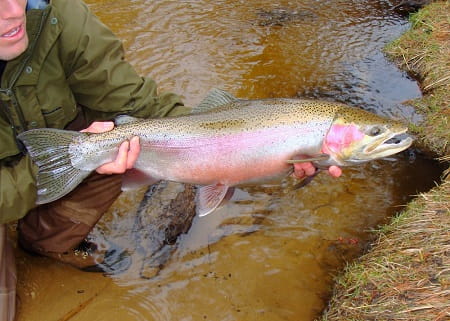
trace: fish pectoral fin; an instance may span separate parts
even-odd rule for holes
[[[302,188],[306,186],[318,175],[321,170],[322,169],[317,169],[315,173],[313,175],[305,177],[298,183],[295,185],[293,189],[298,189]]]
[[[196,200],[196,212],[200,217],[208,215],[221,205],[222,202],[230,198],[234,189],[229,187],[225,185],[218,185],[211,185],[199,187],[197,191]]]
[[[327,154],[319,154],[319,155],[311,157],[305,158],[295,159],[291,159],[286,161],[288,164],[303,163],[307,162],[322,161],[328,160],[330,156]]]
[[[134,168],[128,170],[123,174],[122,181],[122,191],[126,191],[136,189],[141,187],[150,185],[154,184],[160,180],[156,179],[150,175],[141,170]]]

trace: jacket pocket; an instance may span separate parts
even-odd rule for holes
[[[77,106],[74,98],[72,94],[69,90],[60,90],[56,96],[56,94],[52,97],[47,99],[41,103],[41,114],[45,121],[45,126],[52,128],[63,128],[76,117],[77,113]]]
[[[66,121],[65,116],[65,114],[62,106],[59,106],[49,110],[42,110],[42,114],[45,120],[47,127],[57,128],[61,128],[64,127]]]

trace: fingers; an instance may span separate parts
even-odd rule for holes
[[[328,170],[329,174],[333,177],[337,177],[336,178],[341,176],[342,174],[342,169],[340,167],[334,166],[330,166]]]
[[[127,162],[129,146],[130,143],[127,140],[120,145],[118,153],[116,158],[113,162],[107,163],[101,166],[96,169],[97,173],[102,174],[120,174],[124,173],[127,169]]]
[[[131,142],[126,141],[121,144],[116,158],[113,162],[107,163],[101,166],[96,169],[97,173],[102,174],[122,174],[127,170],[133,168],[136,161],[138,157],[140,152],[140,148],[139,137],[135,136],[129,141]]]
[[[293,176],[299,179],[300,179],[306,176],[313,176],[316,170],[314,166],[313,166],[311,162],[306,162],[308,163],[298,163],[294,164],[294,171]]]
[[[129,169],[133,168],[136,161],[139,155],[140,151],[140,145],[139,138],[137,135],[130,140],[129,149],[127,156],[127,164],[126,168]]]
[[[306,162],[308,163],[298,163],[294,164],[294,171],[293,176],[298,179],[302,179],[306,176],[312,176],[316,172],[316,168],[314,166],[311,162]],[[341,176],[342,174],[342,169],[339,167],[334,165],[329,167],[328,171],[329,175],[336,178]]]
[[[114,127],[114,123],[111,121],[108,121],[104,122],[93,122],[88,128],[81,130],[81,132],[100,133],[112,130]]]
[[[116,158],[113,162],[107,163],[101,166],[96,169],[97,173],[102,174],[120,174],[124,173],[128,169],[133,168],[136,161],[138,157],[140,152],[140,148],[139,137],[135,136],[130,141],[126,141],[121,144]],[[114,127],[114,123],[110,121],[104,122],[94,122],[87,128],[80,132],[101,133],[106,132],[112,130]]]

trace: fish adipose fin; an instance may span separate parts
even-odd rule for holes
[[[122,191],[126,191],[135,189],[141,187],[145,186],[152,185],[159,181],[159,180],[154,178],[146,173],[138,169],[134,168],[127,170],[124,174],[122,180]]]
[[[89,170],[84,170],[73,167],[69,151],[69,146],[73,141],[75,137],[87,135],[88,134],[72,131],[45,128],[27,131],[18,135],[18,137],[25,145],[29,154],[33,161],[39,168],[37,176],[37,204],[43,204],[51,202],[62,197],[71,191],[85,178],[93,171]]]
[[[198,188],[196,198],[196,212],[200,217],[208,215],[221,205],[224,200],[230,199],[235,188],[230,188],[225,185],[209,185],[207,186],[203,186]]]
[[[215,88],[211,90],[200,104],[192,109],[192,113],[196,113],[205,112],[223,105],[240,100],[229,93],[225,91],[220,89]]]

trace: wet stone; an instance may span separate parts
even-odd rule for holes
[[[137,247],[136,250],[144,257],[140,273],[141,277],[146,278],[151,278],[157,275],[159,271],[169,259],[177,245],[177,240],[180,235],[187,232],[191,226],[195,213],[195,187],[191,185],[173,182],[162,181],[157,184],[150,186],[140,204],[137,212],[136,219],[133,229],[133,235],[135,235]]]

